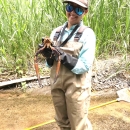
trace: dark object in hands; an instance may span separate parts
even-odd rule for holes
[[[47,49],[47,47],[45,48],[40,52],[38,53],[40,54],[44,55],[42,56],[45,57],[48,65],[51,66],[52,66],[54,61],[51,57],[52,57],[52,52],[51,48],[48,47]],[[44,47],[44,38],[42,38],[42,44],[39,44],[38,46],[38,50]],[[51,44],[52,46],[52,43]]]
[[[46,58],[50,58],[52,54],[52,50],[51,49],[46,47],[47,48],[45,48],[42,50],[40,50],[42,51],[38,53],[40,53]],[[43,44],[39,44],[39,49],[43,48],[45,46]]]
[[[69,54],[64,52],[65,51],[61,51],[63,50],[59,48],[61,47],[53,47],[58,51],[56,52],[60,53],[60,60],[61,64],[62,64],[67,68],[70,70],[72,70],[75,66],[78,60],[78,59],[74,57]],[[58,55],[54,55],[56,56],[54,57],[57,62],[59,58],[58,59]]]
[[[37,56],[40,54],[41,54],[46,57],[47,61],[49,61],[52,59],[53,61],[54,58],[51,58],[56,56],[54,55],[58,56],[58,60],[56,61],[58,61],[56,71],[56,75],[54,80],[54,84],[56,81],[59,73],[60,67],[60,63],[61,65],[60,58],[60,53],[54,48],[50,39],[51,38],[45,37],[47,38],[42,38],[42,44],[39,45],[39,48],[35,55],[34,61],[35,71],[36,69],[36,74],[38,78],[39,85],[42,86],[39,73],[37,60]],[[52,61],[51,60],[51,63],[52,65]]]
[[[52,53],[52,48],[51,50],[52,43],[50,39],[51,38],[42,38],[42,44],[39,44],[38,49],[37,53],[36,51],[36,57],[38,54],[42,54],[44,57],[49,58],[50,58]]]

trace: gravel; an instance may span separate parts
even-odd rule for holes
[[[130,87],[130,65],[129,60],[130,62],[130,56],[126,58],[128,59],[126,60],[123,59],[125,58],[117,56],[119,57],[109,58],[104,60],[104,59],[99,60],[95,59],[93,67],[92,82],[92,90],[93,92],[98,91],[105,91],[110,90],[117,91],[121,89]],[[32,91],[32,88],[36,89],[38,88],[39,90],[39,85],[37,80],[32,80],[34,81],[27,82],[25,88],[23,89],[31,89]],[[40,66],[40,71],[42,72],[41,76],[45,76],[47,73],[49,76],[49,69],[45,67],[45,66],[40,63],[39,68]],[[50,89],[50,79],[48,78],[40,80],[42,81],[43,88],[47,88]],[[0,77],[2,81],[8,80],[8,79],[12,80],[15,76],[13,75],[8,75],[1,74],[4,75]],[[26,75],[30,76],[30,77],[35,75],[35,72],[33,68],[31,71],[27,71],[30,72]],[[6,78],[9,78],[7,79],[3,79],[5,78],[3,77],[6,75]],[[19,85],[15,85],[18,86],[19,88]],[[21,88],[21,85],[20,86]]]

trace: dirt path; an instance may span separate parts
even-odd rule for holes
[[[39,85],[33,81],[27,84],[29,88],[26,93],[22,92],[22,89],[18,89],[0,90],[0,130],[25,130],[25,128],[29,128],[36,125],[47,122],[54,119],[54,110],[50,94],[50,90],[49,87],[45,87],[42,89],[38,89]],[[93,70],[92,83],[92,92],[91,107],[96,106],[100,104],[117,98],[115,92],[123,88],[130,87],[130,71],[129,67],[130,55],[127,61],[120,57],[111,58],[107,60],[100,60],[95,62],[95,66]],[[89,117],[91,122],[93,126],[93,130],[130,130],[130,103],[124,102],[116,102],[105,106],[89,111]],[[36,130],[59,130],[55,122],[50,124],[48,124],[34,129]],[[1,74],[0,78],[0,82],[15,79],[16,77],[11,75],[7,72]],[[15,87],[19,87],[17,84]],[[44,67],[42,68],[47,70]],[[30,70],[29,73],[30,76]],[[32,72],[31,75],[32,77]]]
[[[7,91],[1,91],[0,94],[0,120],[1,124],[0,126],[0,130],[23,130],[26,128],[28,128],[54,119],[54,111],[52,103],[51,96],[49,95],[34,94],[30,94],[24,93],[15,89]],[[124,102],[115,102],[115,103],[105,106],[89,111],[89,117],[92,123],[94,130],[128,130],[130,127],[130,103]],[[97,98],[92,97],[91,102],[91,107],[94,106],[110,101],[117,98],[114,96],[111,97]],[[36,130],[58,130],[56,123],[52,123],[40,127],[34,129]]]

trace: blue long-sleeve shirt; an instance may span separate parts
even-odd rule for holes
[[[81,38],[79,39],[79,43],[80,41],[83,45],[81,50],[80,51],[78,58],[78,60],[75,66],[71,71],[76,74],[82,74],[89,71],[89,70],[92,66],[94,60],[95,54],[96,41],[96,37],[94,31],[90,28],[86,28],[83,32]],[[61,43],[68,37],[75,27],[77,25],[74,25],[69,29],[66,28],[63,37],[62,35]],[[57,29],[57,28],[53,30],[50,36],[50,37],[53,42],[53,38]],[[68,42],[70,41],[74,41],[74,37],[77,32],[79,28],[78,27],[77,31],[75,31],[74,35],[70,38]],[[83,23],[80,24],[83,25]],[[64,26],[66,23],[63,25]],[[60,37],[59,38],[60,40]]]

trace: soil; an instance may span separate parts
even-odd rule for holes
[[[33,130],[31,129],[38,130],[60,130],[54,120],[54,116],[55,114],[50,93],[50,86],[45,86],[47,87],[39,88],[27,88],[25,92],[21,89],[16,87],[13,88],[3,89],[0,90],[0,122],[1,122],[0,126],[0,130]],[[130,103],[123,101],[119,101],[121,102],[116,102],[90,110],[89,109],[89,114],[88,116],[93,126],[93,130],[129,130],[130,128]],[[107,80],[109,81],[109,85],[110,87],[100,89],[102,84],[104,83],[104,80],[101,80],[102,75],[103,71],[101,71],[102,67],[99,67],[97,73],[101,72],[99,76],[99,73],[96,77],[97,81],[92,84],[94,85],[98,84],[98,88],[95,89],[95,86],[92,90],[92,95],[90,107],[91,108],[100,104],[105,103],[109,101],[112,101],[118,98],[117,93],[116,95],[117,88],[122,90],[122,86],[121,89],[117,83],[114,89],[112,86],[112,81],[115,85],[115,80]],[[125,87],[129,87],[130,76],[129,75],[128,71],[122,71],[113,77],[115,78],[113,79],[119,79],[121,80],[122,83],[128,83]],[[115,66],[114,65],[114,70],[110,69],[106,71],[107,73],[111,73],[115,70]],[[124,77],[125,74],[125,76],[124,80],[120,79],[121,78],[122,77],[118,74],[123,74]],[[101,65],[102,65],[106,62],[103,60],[104,61],[97,62]],[[110,64],[106,66],[111,66],[112,60],[107,62]],[[110,76],[106,79],[112,79],[113,74],[110,78]],[[95,74],[94,76],[94,81],[95,81]],[[122,70],[121,68],[120,66],[120,70]],[[52,121],[52,123],[48,122]]]
[[[1,91],[0,94],[0,120],[1,124],[0,126],[0,130],[31,130],[33,126],[33,130],[59,130],[57,125],[55,122],[51,123],[46,123],[49,121],[53,121],[54,119],[54,110],[51,97],[48,93],[48,95],[41,94],[41,90],[36,90],[38,91],[32,94],[24,93],[18,89],[10,89],[12,90]],[[130,127],[130,103],[122,101],[118,102],[115,102],[111,104],[90,110],[88,116],[91,122],[92,122],[93,128],[95,130],[102,130],[100,129],[107,130],[128,130]],[[91,105],[90,107],[96,106],[100,104],[105,103],[109,101],[114,100],[118,97],[114,95],[110,95],[112,96],[107,96],[103,98],[101,98],[93,96],[91,100]],[[42,125],[44,123],[47,125]],[[37,127],[35,126],[40,125]]]

